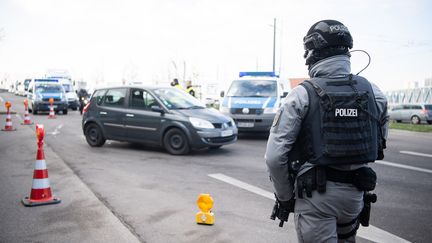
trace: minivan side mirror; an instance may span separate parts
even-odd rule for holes
[[[281,97],[281,98],[285,98],[288,94],[288,92],[286,90],[285,93],[284,91]]]
[[[152,106],[151,107],[151,111],[158,112],[162,114],[164,114],[165,113],[164,108],[163,110],[160,106],[154,105]]]
[[[220,97],[224,97],[224,91],[221,91],[220,93]]]

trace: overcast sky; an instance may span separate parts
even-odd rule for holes
[[[284,77],[307,77],[307,68],[304,64],[302,39],[311,25],[322,19],[337,19],[348,27],[354,39],[354,49],[366,50],[372,57],[371,64],[362,74],[385,90],[406,88],[409,82],[417,81],[422,86],[424,79],[432,77],[432,0],[374,0],[352,1],[347,0],[305,1],[282,0],[278,1],[224,0],[77,0],[0,0],[0,78],[42,77],[48,69],[69,69],[74,79],[88,81],[103,80],[107,82],[121,82],[123,78],[150,83],[157,81],[167,83],[176,76],[183,80],[184,70],[187,79],[193,79],[196,83],[217,82],[224,84],[237,76],[239,71],[268,71],[272,69],[273,19],[277,19],[277,45],[276,70]],[[353,73],[359,72],[367,63],[367,56],[356,51],[351,58]]]

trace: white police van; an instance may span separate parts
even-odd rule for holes
[[[63,86],[58,80],[54,79],[48,79],[32,79],[30,82],[28,87],[27,98],[29,102],[29,111],[36,115],[40,111],[50,111],[50,105],[49,99],[53,97],[53,107],[56,112],[61,111],[65,116],[68,111],[68,104],[66,94]]]
[[[234,120],[239,131],[249,131],[266,132],[270,130],[274,118],[283,98],[288,94],[289,86],[283,82],[274,72],[240,72],[238,79],[232,81],[227,92],[222,92],[221,95],[223,98],[219,108],[222,113],[231,116]]]

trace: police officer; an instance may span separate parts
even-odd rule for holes
[[[313,24],[304,38],[305,58],[310,78],[292,90],[285,99],[274,120],[268,140],[265,157],[267,166],[274,189],[278,207],[275,214],[282,221],[287,221],[289,212],[295,211],[294,218],[298,240],[302,242],[354,242],[356,233],[360,223],[364,226],[368,225],[369,215],[367,210],[370,205],[370,191],[374,189],[376,181],[376,174],[367,164],[383,157],[388,122],[386,98],[377,86],[360,76],[351,74],[349,49],[353,48],[353,40],[347,27],[336,20],[323,20]]]
[[[176,78],[175,77],[171,83],[171,86],[175,87],[181,90],[183,90],[183,88],[179,83],[178,79]]]
[[[187,81],[186,92],[193,96],[194,98],[195,96],[195,91],[192,85],[192,81],[188,80],[190,81]]]

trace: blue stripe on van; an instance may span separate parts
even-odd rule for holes
[[[274,107],[276,103],[277,97],[271,97],[269,102],[267,103],[266,107],[262,107],[265,103],[269,98],[270,97],[228,97],[224,99],[223,104],[224,107],[237,108],[263,108]],[[228,104],[229,100],[231,100],[231,104]]]

